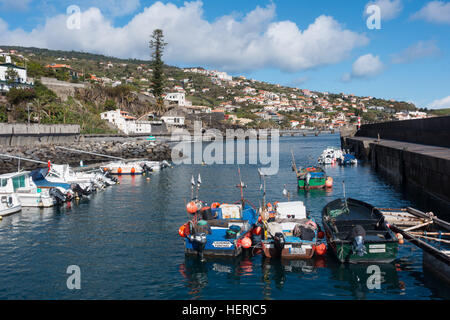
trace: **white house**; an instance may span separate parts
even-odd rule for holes
[[[177,92],[174,93],[167,93],[165,97],[164,98],[165,100],[170,101],[177,102],[179,106],[186,106],[185,93]]]
[[[142,121],[136,120],[136,118],[127,112],[117,109],[110,111],[104,112],[100,114],[101,118],[108,121],[118,127],[117,128],[126,134],[146,134],[151,133],[151,121]]]
[[[14,65],[11,61],[11,57],[6,55],[6,59],[4,64],[0,64],[0,91],[9,91],[9,87],[16,86],[28,85],[31,84],[27,82],[27,70],[24,68]],[[6,77],[8,69],[12,69],[17,72],[18,77],[11,82],[13,83],[8,84],[7,81]]]
[[[175,110],[171,110],[167,112],[161,117],[161,119],[165,124],[173,126],[184,126],[185,122],[185,116]]]

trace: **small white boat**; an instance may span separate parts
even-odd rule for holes
[[[0,216],[4,216],[12,214],[21,211],[22,207],[20,202],[18,198],[12,190],[11,192],[8,183],[10,180],[7,174],[3,175],[0,175]]]
[[[324,150],[320,156],[319,155],[318,162],[320,164],[333,164],[337,162],[337,160],[343,157],[343,151],[335,147],[328,147],[328,148]]]
[[[111,162],[106,165],[101,167],[102,171],[108,172],[113,175],[141,175],[143,172],[143,170],[140,164],[141,163],[133,162],[128,163],[122,162]]]
[[[103,169],[102,170],[114,175],[140,175],[146,172],[156,172],[162,170],[162,169],[170,166],[169,162],[165,161],[145,161],[123,162],[112,162],[100,168]]]
[[[2,196],[2,203],[3,201],[3,195],[10,194],[14,195],[17,199],[21,207],[50,207],[55,205],[56,200],[50,193],[48,189],[42,189],[37,187],[34,183],[28,171],[19,172],[0,175],[0,193]]]

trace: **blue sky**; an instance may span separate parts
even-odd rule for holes
[[[328,0],[311,1],[301,0],[246,1],[228,0],[180,1],[112,0],[87,1],[59,0],[38,1],[34,0],[0,0],[0,46],[9,44],[91,52],[126,58],[149,58],[147,43],[154,27],[162,28],[169,44],[165,57],[167,63],[179,66],[202,66],[273,83],[336,93],[341,92],[414,102],[417,106],[437,108],[450,107],[450,1],[384,0],[363,1],[351,0],[342,1]],[[381,29],[370,30],[366,23],[368,16],[364,14],[366,5],[377,4],[381,11]],[[80,30],[68,30],[66,9],[69,5],[77,5],[81,10]]]

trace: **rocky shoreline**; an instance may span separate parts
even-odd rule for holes
[[[104,157],[57,148],[57,146],[80,150],[128,159],[146,159],[156,161],[171,160],[171,148],[168,144],[159,142],[152,142],[143,140],[125,141],[115,141],[101,141],[83,142],[71,144],[46,145],[34,146],[20,146],[14,147],[4,146],[0,146],[0,153],[45,162],[49,160],[53,163],[60,164],[68,164],[72,166],[79,166],[82,159],[84,165],[99,163],[116,160]],[[19,160],[4,157],[0,157],[0,173],[2,174],[17,171]],[[23,170],[31,170],[44,167],[46,165],[28,161],[20,160],[20,168]]]

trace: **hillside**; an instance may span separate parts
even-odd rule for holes
[[[79,123],[85,133],[111,132],[111,127],[105,124],[99,117],[101,112],[118,108],[131,112],[138,117],[154,109],[150,87],[152,73],[150,61],[109,57],[91,53],[5,46],[0,46],[3,52],[8,52],[15,64],[27,68],[28,76],[36,80],[34,89],[9,92],[7,98],[0,99],[0,121],[21,122],[28,120],[28,111],[31,106],[30,122],[40,121],[46,123]],[[358,97],[351,94],[339,93],[324,93],[283,86],[240,77],[232,77],[223,72],[206,70],[199,67],[184,69],[166,65],[164,69],[166,92],[184,93],[189,106],[204,106],[212,110],[225,112],[228,124],[239,123],[254,127],[291,127],[293,123],[308,127],[338,126],[355,123],[360,116],[363,122],[374,122],[395,119],[395,113],[402,111],[406,112],[416,110],[415,106],[406,102],[381,99],[370,97]],[[74,90],[67,99],[49,89],[39,81],[43,78],[54,78],[65,82],[84,84],[84,88]]]

